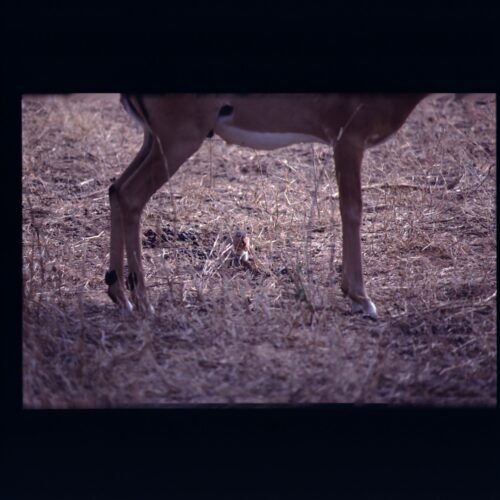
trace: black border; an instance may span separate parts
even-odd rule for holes
[[[4,262],[9,262],[4,280],[7,327],[2,337],[2,440],[4,448],[6,498],[54,498],[67,494],[72,498],[150,497],[161,492],[187,491],[198,498],[214,488],[240,496],[241,492],[292,491],[311,498],[314,491],[351,491],[352,498],[382,490],[398,497],[432,493],[473,494],[475,499],[491,493],[498,469],[498,444],[497,409],[428,409],[324,405],[289,408],[222,408],[147,410],[30,411],[21,409],[21,213],[12,209],[21,206],[20,156],[21,146],[20,96],[24,93],[131,91],[239,91],[377,91],[494,92],[498,89],[496,17],[490,8],[437,4],[424,11],[420,4],[382,7],[372,2],[315,9],[279,1],[267,6],[229,4],[219,12],[213,4],[198,2],[176,7],[122,6],[108,7],[92,1],[81,5],[54,1],[40,7],[21,1],[4,9],[3,44],[2,142],[7,154],[2,162],[8,180],[1,199],[4,206]]]

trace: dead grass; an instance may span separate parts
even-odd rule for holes
[[[496,405],[496,96],[456,101],[451,96],[433,97],[422,103],[394,139],[366,153],[363,176],[365,211],[363,233],[367,289],[380,311],[377,323],[349,313],[349,303],[340,293],[341,232],[331,150],[319,145],[299,145],[268,153],[228,146],[216,138],[206,144],[150,202],[143,217],[144,255],[147,282],[157,314],[153,317],[123,316],[108,299],[103,277],[108,265],[109,212],[107,189],[138,151],[142,135],[118,104],[118,95],[76,95],[23,97],[23,402],[29,408],[58,408],[215,403],[333,403],[346,402],[462,406]],[[229,264],[226,251],[236,228],[248,233],[257,272]]]

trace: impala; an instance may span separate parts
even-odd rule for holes
[[[122,95],[121,101],[127,111],[140,122],[144,130],[143,145],[134,160],[109,189],[111,212],[111,234],[110,267],[105,279],[111,299],[125,309],[132,310],[134,304],[139,310],[152,311],[147,295],[141,258],[140,227],[141,212],[150,198],[202,144],[205,139],[216,134],[227,142],[257,149],[271,150],[297,143],[316,142],[327,144],[334,148],[335,172],[338,185],[342,226],[342,270],[341,289],[352,301],[354,311],[359,311],[373,318],[377,317],[376,307],[367,294],[363,280],[360,230],[362,215],[361,166],[364,150],[385,141],[400,128],[414,108],[428,94],[275,94],[253,95],[224,94]],[[127,254],[129,273],[124,283],[123,269],[124,248]],[[132,303],[126,297],[124,284],[130,290]]]

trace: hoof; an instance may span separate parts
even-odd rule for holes
[[[142,305],[144,306],[135,305],[130,301],[126,298],[122,309],[122,310],[124,314],[132,314],[135,310],[144,312],[145,314],[154,315],[155,311],[154,307],[150,304]]]
[[[125,297],[122,290],[118,288],[114,290],[110,287],[108,289],[108,295],[116,305],[118,305],[124,313],[129,314],[133,312],[134,308],[133,304]]]
[[[145,304],[140,306],[141,307],[137,306],[137,309],[145,316],[152,316],[155,314],[155,310],[153,306],[150,304],[149,303]]]
[[[362,303],[353,301],[352,304],[352,312],[355,313],[359,313],[359,312],[363,314],[363,316],[368,317],[374,320],[378,319],[377,309],[375,305],[371,300],[367,298]]]
[[[155,314],[155,310],[154,308],[147,299],[143,298],[139,299],[137,296],[133,296],[132,299],[136,310],[145,315],[153,315]]]

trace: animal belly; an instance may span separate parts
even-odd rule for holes
[[[306,134],[287,132],[283,133],[267,132],[261,132],[243,129],[224,123],[219,122],[215,127],[214,132],[227,142],[231,144],[235,144],[260,150],[271,150],[280,148],[299,143],[316,142],[323,142],[322,140],[314,136]]]

